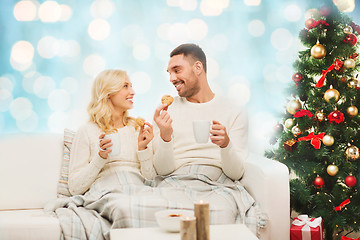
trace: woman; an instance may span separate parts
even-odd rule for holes
[[[153,153],[149,144],[153,138],[153,128],[151,124],[145,122],[146,126],[138,127],[134,119],[128,115],[128,110],[133,107],[133,98],[135,93],[131,83],[125,71],[117,70],[105,70],[98,75],[93,83],[91,100],[88,107],[88,111],[90,118],[89,122],[80,127],[75,136],[71,150],[69,170],[69,190],[72,195],[77,195],[86,193],[94,182],[99,179],[110,175],[115,171],[128,171],[142,174],[142,176],[148,179],[152,179],[156,174],[153,167],[152,158]],[[104,139],[105,135],[114,132],[120,143],[120,152],[116,154],[111,154],[113,143],[110,139]]]

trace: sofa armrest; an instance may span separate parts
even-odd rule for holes
[[[260,205],[261,209],[268,215],[268,221],[266,229],[261,234],[260,239],[263,240],[267,239],[278,240],[288,240],[290,236],[290,200],[289,177],[289,172],[287,166],[277,161],[268,159],[258,154],[251,153],[245,165],[245,172],[242,181],[243,184],[246,189]]]
[[[56,199],[57,195],[57,186],[63,153],[63,135],[54,133],[20,133],[16,134],[0,135],[0,185],[1,193],[0,210],[21,209],[27,209],[42,208],[48,201]]]

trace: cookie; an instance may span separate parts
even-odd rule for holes
[[[161,100],[162,104],[167,104],[165,105],[169,106],[171,105],[173,101],[173,97],[170,95],[164,95]]]
[[[137,117],[136,120],[135,119],[137,125],[141,127],[145,125],[145,119],[141,117]]]

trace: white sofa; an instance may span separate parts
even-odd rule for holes
[[[57,197],[57,187],[63,154],[63,134],[48,133],[46,134],[17,134],[0,136],[0,236],[0,240],[43,240],[60,239],[61,233],[58,219],[44,213],[42,209],[46,203]],[[260,239],[289,240],[290,218],[290,211],[289,176],[287,167],[283,164],[252,153],[246,165],[245,175],[242,181],[249,192],[260,204],[269,217],[268,226],[262,233]]]

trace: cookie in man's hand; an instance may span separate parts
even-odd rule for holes
[[[173,101],[173,97],[170,95],[164,95],[161,100],[162,104],[167,104],[165,105],[169,106],[171,105]]]

